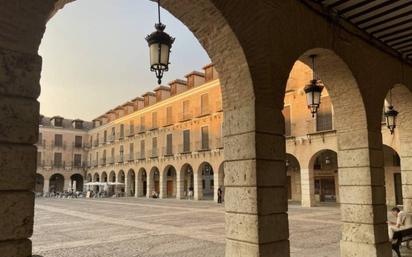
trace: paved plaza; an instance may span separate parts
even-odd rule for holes
[[[32,238],[33,244],[33,254],[45,257],[171,257],[224,257],[224,207],[211,202],[205,201],[198,202],[154,199],[137,199],[133,198],[92,200],[88,199],[44,199],[38,198],[36,201],[34,234]],[[310,257],[339,256],[339,241],[340,213],[337,207],[302,208],[296,205],[291,205],[289,209],[291,252],[293,257]]]

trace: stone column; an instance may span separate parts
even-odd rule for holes
[[[184,197],[184,179],[183,172],[179,171],[177,171],[176,178],[176,188],[177,192],[176,197],[178,199],[183,199]]]
[[[394,133],[399,133],[400,148],[401,168],[402,190],[403,203],[403,207],[406,212],[410,214],[412,213],[412,131],[407,131],[405,128]],[[412,224],[410,216],[406,223]]]
[[[219,170],[216,170],[214,173],[213,177],[214,181],[214,190],[213,195],[214,193],[213,198],[215,203],[216,202],[217,204],[218,199],[217,195],[218,189],[221,185],[221,183],[223,182],[219,181],[220,177],[219,174]]]
[[[301,169],[301,203],[302,207],[311,207],[315,206],[315,196],[314,175],[314,171],[311,169]]]
[[[386,220],[387,219],[384,178],[383,158],[382,145],[382,137],[380,131],[376,132],[371,132],[366,130],[348,131],[349,132],[338,131],[338,150],[340,203],[341,203],[342,222],[341,257],[365,256],[376,257],[387,257],[392,256],[388,236]]]
[[[129,174],[125,175],[125,182],[124,180],[125,185],[124,190],[125,188],[125,192],[124,196],[126,197],[129,197],[130,195],[130,187],[129,182],[130,184],[129,180],[128,175]]]
[[[137,198],[143,194],[143,190],[142,185],[139,185],[139,180],[140,182],[141,178],[139,178],[139,173],[136,173],[135,178],[135,197]]]
[[[166,172],[160,172],[159,181],[159,199],[160,197],[162,199],[167,198],[167,191],[166,187],[167,179],[167,174],[164,173]]]
[[[72,181],[70,177],[66,177],[65,176],[64,181],[63,191],[70,191],[70,190],[72,186]]]
[[[193,177],[194,181],[194,200],[201,200],[203,199],[203,195],[202,180],[203,179],[202,176],[201,171],[196,171],[198,172],[193,171],[194,173]]]
[[[151,194],[154,188],[154,186],[153,173],[152,175],[149,171],[149,175],[147,177],[147,185],[146,196],[147,198],[151,198]]]
[[[43,193],[49,192],[49,179],[44,179]]]
[[[232,110],[225,110],[225,135],[224,146],[225,160],[224,167],[225,173],[226,247],[226,257],[290,257],[287,206],[286,169],[284,160],[285,156],[284,122],[281,110],[273,108],[273,103],[270,107],[256,106],[254,101],[250,105]],[[272,122],[267,122],[268,118]]]
[[[0,251],[4,256],[23,257],[32,255],[30,238],[33,232],[34,198],[37,150],[33,144],[37,141],[39,114],[39,104],[36,100],[40,91],[39,83],[41,66],[41,59],[38,55],[24,54],[0,48],[0,121],[0,167],[0,172],[3,179],[0,180]],[[11,34],[15,30],[11,22],[5,28],[9,28]]]

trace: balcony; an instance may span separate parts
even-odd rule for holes
[[[118,140],[123,140],[124,138],[124,132],[122,133],[121,131],[118,136]]]
[[[123,163],[124,161],[124,155],[122,154],[123,155],[118,155],[116,158],[116,163]]]
[[[93,143],[94,148],[95,147],[99,146],[99,140],[94,140]]]
[[[145,125],[141,125],[136,128],[138,134],[145,133],[146,131],[146,126]]]
[[[77,142],[79,143],[74,142],[73,144],[72,142],[72,147],[75,149],[82,149],[83,148],[83,144],[80,142],[81,143]]]
[[[45,160],[41,160],[39,161],[38,159],[37,163],[37,167],[42,167],[42,168],[46,167],[46,161]]]
[[[76,169],[80,169],[85,167],[87,165],[82,165],[82,162],[80,161],[81,162],[77,161],[73,161],[71,167],[72,165],[72,168]]]
[[[91,162],[92,166],[91,164],[92,167],[97,167],[98,165],[98,161],[96,160],[92,160],[92,164]]]
[[[107,163],[110,164],[114,164],[114,157],[108,157],[107,159]]]
[[[148,154],[149,158],[158,158],[158,149],[156,148],[154,148],[150,150],[149,149]]]
[[[53,148],[62,149],[66,149],[66,142],[60,142],[52,141],[51,146]]]
[[[134,127],[130,127],[126,132],[126,136],[129,137],[133,137],[135,135],[135,131]]]
[[[83,147],[84,145],[84,148],[90,148],[92,144],[90,143],[84,143]]]
[[[128,154],[127,157],[127,161],[129,162],[133,162],[134,160],[134,153],[132,152]]]
[[[108,141],[109,143],[113,143],[115,140],[115,134],[112,134],[108,136]]]
[[[209,140],[204,140],[206,141],[198,141],[195,143],[195,147],[196,151],[210,151],[210,144]]]
[[[188,121],[186,120],[191,120],[193,117],[193,113],[190,111],[186,112],[183,112],[179,113],[178,117],[178,121],[181,122]]]
[[[146,159],[145,152],[143,151],[141,152],[137,152],[136,155],[136,159],[139,160],[145,160]]]
[[[174,154],[174,152],[173,145],[168,147],[163,147],[162,150],[162,155],[165,156],[173,156]]]
[[[174,118],[172,117],[168,117],[170,118],[162,119],[162,126],[165,127],[170,126],[174,124]]]
[[[186,154],[191,153],[191,145],[190,143],[188,144],[179,144],[179,147],[178,152],[181,154]]]
[[[106,165],[106,158],[101,158],[100,161],[99,165],[100,163],[100,166],[102,166]]]
[[[64,169],[66,166],[64,161],[53,161],[52,163],[52,167],[58,169]]]
[[[201,107],[195,108],[195,115],[196,117],[200,117],[208,115],[212,114],[211,113],[211,111],[209,106],[205,106]]]
[[[154,123],[156,124],[152,124],[149,129],[150,130],[157,130],[159,128],[158,123]]]

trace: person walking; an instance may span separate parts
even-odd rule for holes
[[[219,187],[217,191],[217,201],[219,204],[222,203],[222,193],[223,193],[221,188]]]

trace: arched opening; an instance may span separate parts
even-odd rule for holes
[[[224,162],[222,162],[219,166],[218,170],[217,183],[215,182],[217,185],[217,187],[215,187],[215,192],[216,190],[215,197],[216,197],[215,201],[219,203],[223,203],[224,201],[225,190],[224,181],[225,177],[224,168]]]
[[[193,200],[194,198],[194,174],[192,166],[189,164],[184,164],[181,169],[180,171],[181,175],[180,188],[180,193],[181,199],[186,199]]]
[[[87,180],[88,184],[90,182],[92,182],[92,176],[89,172],[87,175]]]
[[[93,182],[100,182],[100,177],[98,173],[96,172],[93,176]],[[100,190],[100,186],[96,185],[94,185],[93,188],[93,192],[96,193],[100,192],[101,188]]]
[[[176,170],[173,166],[169,165],[164,169],[163,174],[163,182],[162,180],[163,186],[163,197],[171,198],[175,198],[177,194],[177,175]]]
[[[200,184],[201,188],[202,189],[198,191],[199,195],[197,199],[213,199],[214,191],[214,171],[211,165],[207,162],[202,162],[204,163],[201,163],[198,169],[198,184]],[[196,190],[195,193],[196,195]]]
[[[152,198],[158,198],[160,194],[160,173],[158,168],[156,167],[152,167],[149,174],[148,192],[148,196]]]
[[[136,180],[135,173],[133,169],[130,169],[128,172],[127,177],[126,194],[126,196],[135,196],[136,190]]]
[[[146,197],[147,195],[147,174],[145,169],[144,168],[140,168],[138,172],[138,187],[137,185],[138,191],[138,197]]]
[[[101,175],[101,182],[108,182],[108,176],[106,172],[104,170]]]
[[[49,182],[49,192],[54,193],[62,193],[64,190],[64,176],[60,174],[54,174],[50,177]]]
[[[40,174],[36,173],[35,184],[35,193],[43,193],[44,187],[44,177]]]
[[[286,160],[287,184],[288,192],[287,190],[288,200],[291,201],[300,201],[301,199],[301,185],[300,166],[299,162],[297,159],[294,155],[287,153],[286,156]]]
[[[78,174],[74,174],[70,177],[71,181],[71,190],[74,192],[83,192],[84,184],[84,180],[82,175]]]
[[[403,205],[402,183],[401,172],[401,160],[399,155],[391,146],[383,145],[384,166],[385,172],[386,199],[387,205],[392,206]]]
[[[118,172],[117,179],[117,184],[115,186],[115,191],[118,196],[125,196],[125,178],[126,180],[125,174],[123,170],[121,170]]]
[[[337,152],[330,150],[326,149],[318,152],[311,157],[309,164],[309,172],[313,172],[314,176],[314,193],[315,201],[319,203],[339,202],[338,173],[337,156]]]

